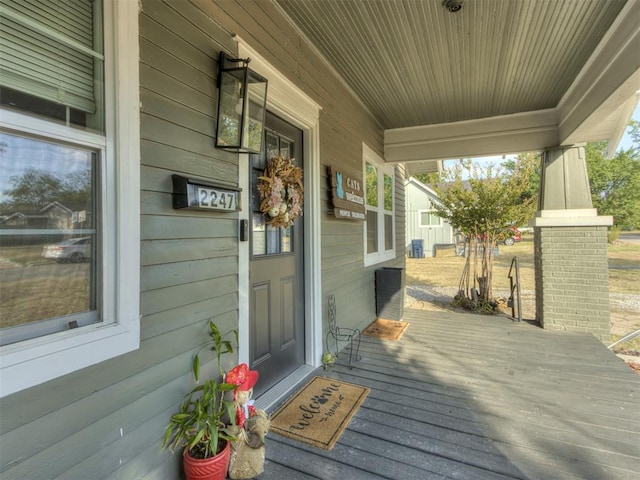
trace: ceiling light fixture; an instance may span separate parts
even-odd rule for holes
[[[449,12],[453,13],[457,12],[461,10],[463,4],[463,0],[444,0],[442,4]]]

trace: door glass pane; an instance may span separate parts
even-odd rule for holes
[[[254,211],[260,211],[260,207],[262,200],[258,189],[255,187],[251,189],[251,203],[250,208]],[[250,174],[252,175],[250,180],[252,185],[257,185],[259,181],[258,177],[263,175],[264,171],[256,169],[252,169]]]
[[[294,252],[293,236],[295,225],[286,229],[267,225],[265,216],[260,210],[262,199],[257,188],[259,181],[258,177],[263,175],[266,164],[266,158],[270,159],[279,155],[287,157],[295,154],[295,143],[267,129],[265,135],[266,154],[262,157],[263,161],[256,161],[257,155],[251,155],[252,168],[250,181],[251,185],[251,208],[253,212],[254,237],[252,255],[271,255],[288,254]]]
[[[266,134],[266,152],[267,158],[272,158],[278,155],[279,149],[279,141],[278,137],[274,133],[267,131]],[[263,170],[266,165],[262,165]]]
[[[284,139],[281,139],[280,150],[280,155],[285,158],[293,158],[292,143]]]
[[[249,156],[251,164],[251,167],[258,170],[263,171],[265,167],[266,157],[265,153],[264,151],[259,154],[250,154]]]
[[[264,216],[260,213],[253,213],[252,244],[252,249],[253,255],[262,255],[266,254],[266,236],[265,221]]]
[[[287,228],[280,228],[281,238],[280,237],[281,243],[281,253],[289,253],[293,251],[293,226]]]
[[[267,225],[267,254],[273,254],[280,253],[279,236],[279,228],[274,227],[270,225]]]
[[[51,143],[35,139],[0,133],[0,256],[3,260],[0,276],[1,329],[47,320],[55,331],[67,328],[70,321],[79,326],[99,321],[97,309],[98,247],[96,208],[98,153],[81,148]]]

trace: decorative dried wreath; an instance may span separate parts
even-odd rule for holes
[[[268,161],[263,176],[258,177],[259,181],[258,186],[262,201],[259,209],[268,217],[267,224],[277,227],[286,228],[293,224],[294,220],[303,214],[303,170],[293,164],[293,159],[277,156]]]

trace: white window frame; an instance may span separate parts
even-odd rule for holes
[[[102,275],[102,322],[0,347],[0,398],[137,349],[140,343],[140,144],[138,2],[114,0],[103,0],[105,35],[105,62],[106,136],[90,133],[12,111],[0,109],[0,125],[11,130],[94,148],[102,155],[102,188],[100,193],[102,206],[102,263],[100,267]]]
[[[376,167],[378,171],[378,207],[372,207],[365,204],[366,212],[373,211],[377,212],[378,221],[377,226],[378,251],[370,253],[368,253],[367,242],[367,223],[366,218],[363,227],[364,265],[369,266],[395,259],[396,257],[396,225],[395,213],[396,209],[395,194],[395,168],[394,164],[386,164],[383,159],[364,143],[363,146],[363,181],[366,191],[366,165],[370,164]],[[384,214],[390,212],[384,209],[384,175],[386,174],[392,178],[392,195],[393,201],[391,214],[392,218],[392,249],[385,250]]]
[[[419,228],[441,228],[443,225],[443,221],[442,217],[439,217],[435,211],[436,210],[428,209],[421,209],[423,210],[418,210],[418,222]],[[439,218],[439,223],[437,224],[422,225],[422,215],[423,213],[427,213],[431,215],[435,215]]]

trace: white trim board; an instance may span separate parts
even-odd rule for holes
[[[321,221],[320,184],[321,179],[320,162],[319,116],[321,107],[277,70],[243,40],[237,36],[233,38],[238,42],[238,55],[243,58],[250,57],[250,68],[268,79],[267,96],[267,109],[274,113],[303,131],[305,200],[304,230],[305,322],[305,364],[314,367],[320,366],[323,348],[322,331],[322,306],[320,242]],[[239,362],[248,362],[249,356],[249,242],[239,242]],[[239,174],[239,183],[241,188],[248,193],[248,158],[244,155],[240,157]],[[250,223],[249,212],[248,195],[243,195],[241,219],[247,219]]]

